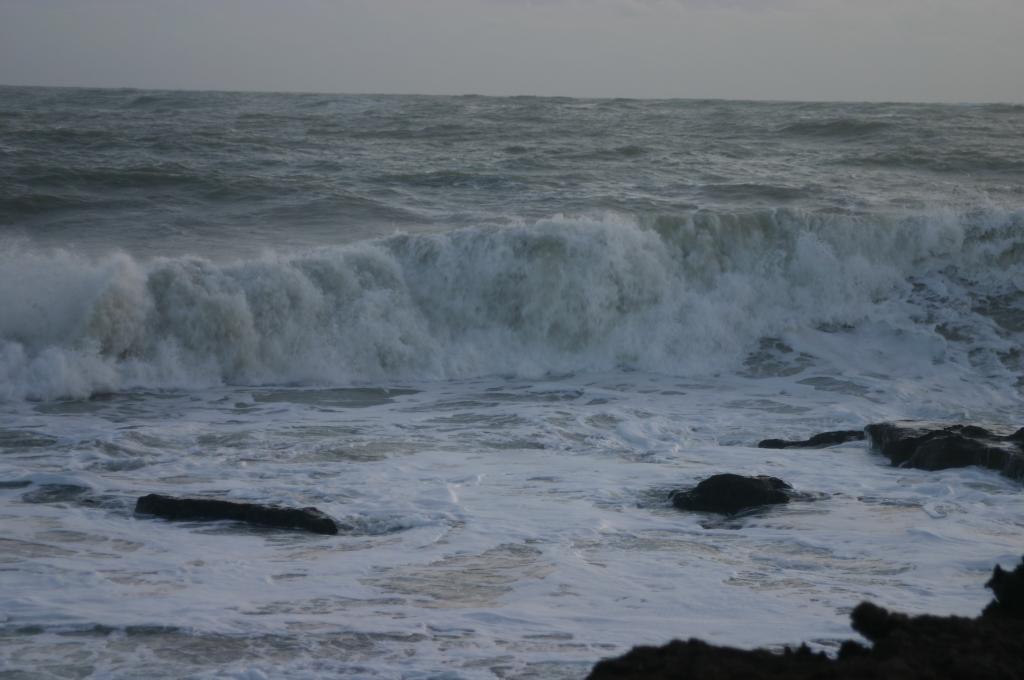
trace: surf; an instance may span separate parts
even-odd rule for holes
[[[398,380],[446,380],[492,375],[527,377],[569,372],[638,369],[678,375],[702,375],[737,369],[765,338],[794,337],[814,329],[854,329],[869,322],[897,334],[913,334],[935,361],[965,362],[968,350],[1008,353],[1022,316],[1024,213],[1003,211],[895,216],[849,217],[783,210],[696,213],[682,219],[640,220],[612,214],[596,217],[556,216],[539,222],[404,235],[224,262],[193,256],[144,259],[117,252],[98,257],[20,245],[6,248],[0,262],[4,314],[0,323],[0,394],[6,399],[48,399],[138,388],[192,388],[236,384],[346,385]]]

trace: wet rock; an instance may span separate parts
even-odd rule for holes
[[[703,511],[731,514],[747,508],[771,504],[788,503],[790,497],[788,492],[792,487],[778,478],[766,476],[745,476],[734,474],[719,474],[706,479],[690,490],[672,492],[670,499],[675,507],[682,510]]]
[[[1011,680],[1024,677],[1024,656],[1021,652],[1024,635],[1024,564],[1010,573],[997,566],[988,585],[995,592],[996,600],[978,618],[902,615],[868,603],[859,604],[851,614],[853,628],[872,643],[870,648],[852,640],[844,642],[836,659],[811,651],[804,645],[779,654],[760,649],[748,650],[714,646],[699,640],[675,641],[660,647],[636,647],[622,657],[600,661],[588,676],[589,680],[675,680],[705,678],[721,680],[759,680],[764,678],[825,679],[882,678],[888,679],[945,680],[979,678]]]
[[[306,530],[314,533],[334,535],[338,533],[338,527],[334,520],[314,507],[289,508],[272,505],[254,504],[211,499],[179,498],[157,494],[150,494],[137,499],[135,513],[155,515],[170,520],[232,520],[256,525],[280,528]]]
[[[1024,561],[1011,572],[1004,571],[998,564],[994,569],[992,577],[985,585],[994,592],[995,598],[983,611],[983,616],[993,618],[1008,618],[1024,621]]]
[[[593,669],[587,680],[684,680],[710,678],[717,680],[746,680],[750,678],[828,678],[829,662],[823,654],[815,654],[803,645],[795,651],[787,650],[781,655],[762,650],[743,650],[734,648],[714,646],[700,640],[692,638],[686,641],[675,640],[661,647],[647,646],[635,647],[622,657],[601,661]]]
[[[863,430],[844,430],[842,431],[833,431],[817,434],[806,440],[793,440],[771,439],[762,440],[758,444],[759,448],[777,449],[794,448],[821,448],[853,441],[865,440],[865,434]]]
[[[981,427],[969,425],[944,426],[940,424],[911,422],[869,424],[865,429],[871,446],[889,458],[893,465],[930,470],[977,465],[998,471],[1005,476],[1018,480],[1024,480],[1024,427],[1012,434],[1002,435]]]

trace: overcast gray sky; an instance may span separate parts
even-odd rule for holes
[[[524,94],[611,97],[666,97],[756,99],[942,101],[1024,101],[1024,0],[0,0],[0,84],[344,92]]]

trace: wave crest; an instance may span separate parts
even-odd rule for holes
[[[1024,287],[1019,251],[1024,240],[1024,215],[1017,213],[938,214],[887,219],[826,216],[775,210],[745,213],[697,213],[685,219],[651,219],[643,224],[613,216],[600,219],[557,218],[500,229],[474,228],[427,235],[407,235],[318,250],[226,263],[191,257],[139,261],[121,253],[93,260],[64,252],[10,246],[0,260],[0,399],[57,398],[136,388],[201,387],[224,384],[336,384],[614,369],[624,366],[683,375],[735,369],[761,339],[829,325],[855,325],[868,320],[919,333],[951,354],[956,351],[938,329],[979,314],[973,301]],[[983,321],[973,325],[1006,344],[1007,325]]]

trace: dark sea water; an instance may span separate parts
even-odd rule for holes
[[[1024,391],[1024,106],[794,103],[262,94],[4,87],[0,92],[0,670],[3,677],[188,677],[577,678],[597,659],[640,644],[693,635],[734,646],[809,641],[826,650],[850,634],[845,613],[864,597],[907,611],[973,614],[988,600],[980,585],[994,562],[1019,559],[1024,512],[1018,484],[977,469],[924,472],[891,468],[860,443],[822,451],[766,451],[752,447],[761,437],[797,437],[894,418],[924,418],[1018,428]],[[231,525],[173,524],[132,515],[135,497],[152,492],[317,506],[350,526],[337,538],[248,530]],[[817,500],[732,520],[677,513],[666,493],[718,471],[779,475]]]

